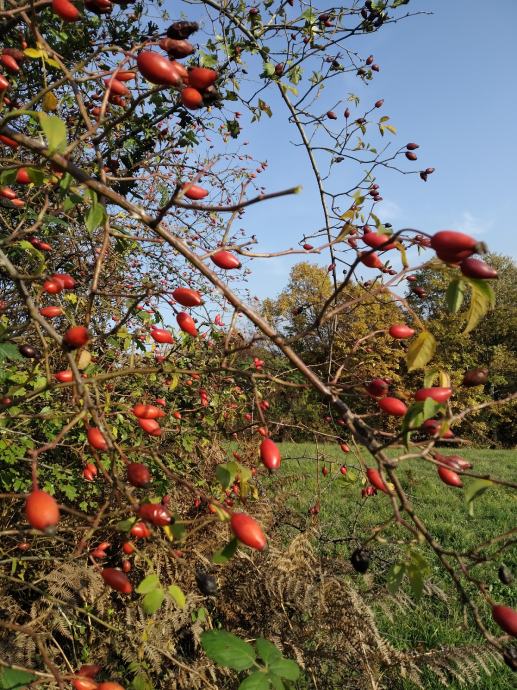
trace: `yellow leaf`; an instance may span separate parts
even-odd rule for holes
[[[467,316],[468,322],[463,333],[466,334],[473,330],[490,309],[494,308],[495,302],[495,294],[493,288],[486,280],[476,279],[470,279],[467,281],[471,288],[472,292],[469,310]]]
[[[443,387],[449,388],[451,385],[450,376],[447,372],[440,370],[439,375],[440,386]]]
[[[230,516],[227,511],[214,504],[209,504],[215,509],[215,513],[219,519],[219,520],[224,521],[225,521],[229,520]]]
[[[83,370],[87,368],[91,361],[91,356],[90,352],[86,350],[82,350],[79,355],[77,362],[77,365],[80,370]]]
[[[184,608],[186,601],[185,595],[181,589],[176,585],[170,585],[168,589],[171,596],[175,602],[180,608]]]
[[[395,242],[395,247],[400,251],[402,264],[404,268],[408,268],[409,264],[405,248],[402,243],[398,242]]]
[[[55,60],[51,58],[49,58],[45,53],[44,58],[47,64],[57,69],[61,69],[61,67],[59,63]]]
[[[167,525],[163,527],[163,531],[170,542],[174,541],[174,536],[171,525]]]
[[[356,210],[355,208],[351,208],[341,215],[340,218],[342,220],[350,220],[354,218],[356,214]]]
[[[172,391],[178,386],[179,380],[179,376],[178,374],[174,374],[169,385],[169,390]]]
[[[439,431],[439,436],[442,437],[449,429],[449,425],[450,427],[448,420],[444,420],[441,425]]]
[[[28,48],[23,51],[25,56],[34,59],[42,58],[47,56],[47,54],[44,50],[40,49]]]
[[[42,107],[45,112],[53,112],[57,110],[59,102],[56,96],[51,92],[47,92],[44,96],[42,102]]]
[[[334,241],[335,242],[341,241],[343,240],[349,235],[354,233],[356,229],[353,225],[349,223],[345,223],[345,224],[339,234]]]
[[[424,368],[427,363],[432,359],[436,350],[436,341],[433,335],[428,331],[423,331],[418,336],[409,346],[408,348],[406,360],[408,371],[410,372],[417,369]]]

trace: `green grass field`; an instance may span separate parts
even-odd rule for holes
[[[346,455],[335,445],[318,446],[307,443],[282,443],[282,467],[272,480],[292,508],[307,514],[308,509],[319,500],[321,508],[318,518],[323,538],[320,542],[321,554],[348,556],[372,527],[389,518],[392,513],[389,498],[382,493],[366,499],[361,497],[362,477],[358,455],[353,451]],[[466,550],[496,534],[516,528],[517,498],[515,492],[500,486],[492,486],[474,502],[474,516],[469,516],[462,489],[448,487],[439,480],[434,467],[421,460],[409,460],[398,472],[418,514],[436,539],[447,548]],[[424,554],[429,568],[427,578],[445,593],[446,601],[437,596],[424,595],[412,611],[400,611],[394,606],[392,622],[379,610],[377,618],[383,633],[395,647],[426,649],[444,645],[463,645],[480,642],[480,637],[470,621],[466,624],[463,612],[449,578],[428,547],[418,546],[418,552]],[[388,569],[406,553],[407,531],[391,526],[383,533],[386,543],[374,543],[372,564],[367,577],[353,575],[359,588],[385,585]],[[468,449],[460,453],[473,463],[475,472],[505,479],[516,479],[517,451]],[[517,585],[504,586],[497,577],[498,566],[502,561],[517,575],[517,548],[505,550],[504,558],[477,567],[473,572],[490,582],[490,593],[493,599],[517,607]],[[479,687],[496,690],[508,690],[515,687],[515,674],[502,665]],[[443,688],[434,675],[426,678],[427,688]],[[359,450],[362,460],[372,467],[373,463],[364,450]],[[344,478],[338,470],[343,463],[349,468]],[[401,588],[408,593],[412,592],[405,577]],[[325,478],[321,471],[324,465],[331,471]],[[489,620],[488,607],[483,607],[484,620]],[[399,686],[401,690],[414,687],[411,683]],[[453,683],[448,688],[466,687]],[[465,485],[475,480],[465,478]]]

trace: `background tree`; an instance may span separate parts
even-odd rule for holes
[[[498,271],[498,280],[493,282],[498,308],[490,311],[472,334],[464,334],[465,322],[462,318],[470,306],[470,296],[466,294],[465,303],[457,318],[453,318],[446,302],[446,291],[453,272],[432,266],[416,273],[417,279],[412,285],[424,290],[426,295],[425,299],[419,298],[414,291],[409,291],[407,298],[413,309],[424,318],[440,343],[435,366],[449,369],[456,392],[453,404],[458,410],[504,398],[516,387],[516,376],[517,354],[514,334],[517,324],[517,270],[513,258],[490,254],[486,261]],[[459,428],[459,433],[477,444],[500,444],[512,447],[515,443],[515,404],[511,402],[507,405],[494,408],[484,407],[477,414],[466,416]],[[490,373],[488,384],[467,389],[459,387],[465,372],[477,367],[487,367]],[[413,383],[409,378],[408,386]]]
[[[264,315],[289,337],[295,350],[321,377],[328,377],[346,400],[353,400],[358,412],[373,411],[364,387],[372,378],[389,378],[393,390],[400,390],[402,381],[401,366],[405,350],[386,333],[392,324],[404,321],[405,316],[392,294],[367,295],[368,287],[361,283],[350,283],[333,299],[332,281],[327,269],[303,261],[292,268],[287,288],[275,299],[266,299],[263,304]],[[282,416],[287,415],[291,421],[297,420],[315,428],[319,427],[321,417],[333,411],[313,403],[319,398],[312,396],[314,400],[312,404],[306,399],[294,401],[286,399]],[[335,319],[321,324],[317,323],[323,305],[330,300],[340,310]]]

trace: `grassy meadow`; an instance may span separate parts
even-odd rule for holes
[[[271,480],[291,508],[304,515],[318,500],[321,506],[317,521],[321,529],[320,551],[324,557],[343,556],[347,558],[370,528],[389,518],[392,513],[389,498],[381,493],[369,498],[361,498],[362,476],[359,454],[363,462],[374,465],[363,448],[344,454],[337,445],[317,445],[309,443],[282,443],[281,448],[283,461],[281,469]],[[435,468],[421,460],[409,460],[399,471],[399,475],[419,515],[435,538],[447,548],[464,551],[497,534],[516,527],[517,495],[501,486],[492,486],[475,500],[473,517],[469,515],[464,498],[464,490],[447,486],[439,480]],[[383,634],[395,647],[419,650],[448,645],[464,645],[480,643],[480,637],[471,622],[467,623],[449,578],[428,548],[418,545],[416,550],[425,556],[428,568],[426,579],[436,588],[433,593],[425,593],[417,603],[412,599],[409,609],[399,609],[394,604],[388,615],[381,607],[376,611],[378,623]],[[385,543],[373,543],[372,563],[366,576],[351,574],[358,588],[371,590],[385,585],[389,568],[406,553],[407,531],[391,526],[384,533]],[[516,480],[517,451],[469,449],[461,451],[461,455],[473,463],[475,473]],[[493,562],[476,566],[473,572],[490,582],[490,594],[495,600],[517,607],[517,585],[504,586],[497,577],[498,566],[503,561],[517,577],[517,546]],[[499,666],[481,687],[493,690],[508,690],[515,687],[515,675],[505,666]],[[433,674],[425,677],[426,687],[431,689],[444,687]],[[408,581],[405,577],[401,586],[403,591],[412,596]],[[345,477],[339,472],[342,463],[349,469]],[[402,690],[416,687],[409,682],[398,687]],[[323,465],[330,471],[326,478],[322,473]],[[448,688],[465,687],[453,682]],[[465,477],[465,487],[474,480]],[[446,449],[443,454],[454,454]],[[489,617],[485,608],[485,621]]]

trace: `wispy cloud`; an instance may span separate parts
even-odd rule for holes
[[[463,211],[461,216],[451,227],[458,231],[475,236],[487,233],[494,227],[494,221],[489,219],[482,219],[475,216],[470,211]]]
[[[395,221],[400,218],[401,214],[401,209],[399,205],[395,202],[388,200],[383,200],[377,207],[374,213],[384,222],[390,222]]]

